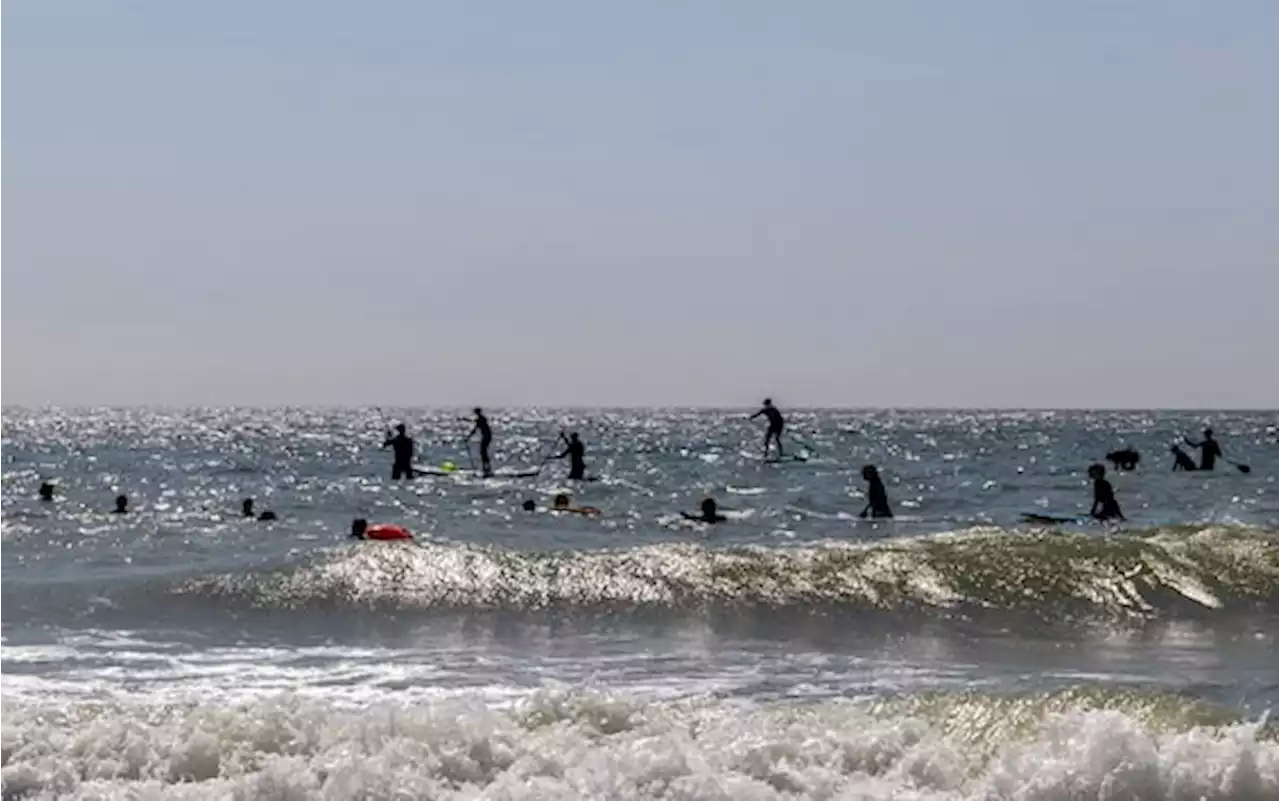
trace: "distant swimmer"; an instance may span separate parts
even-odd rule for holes
[[[255,513],[253,498],[245,498],[242,502],[242,517],[249,518],[255,518],[261,521],[272,521],[277,519],[277,515],[273,512],[269,510],[265,510],[259,514]]]
[[[45,481],[41,483],[38,492],[39,498],[43,501],[51,501],[54,499],[55,487],[51,482]]]
[[[484,477],[493,476],[490,459],[489,450],[492,440],[492,432],[488,421],[479,406],[474,409],[475,415],[475,425],[467,437],[468,449],[470,445],[470,440],[477,432],[481,435],[479,447],[481,459],[482,473]]]
[[[368,540],[413,540],[412,534],[408,530],[401,526],[390,524],[379,524],[369,525],[366,519],[356,518],[352,523],[350,537],[355,539]]]
[[[573,506],[568,495],[562,493],[555,496],[553,502],[553,511],[572,513],[588,516],[597,516],[602,514],[601,510],[595,507],[587,506]]]
[[[413,479],[415,472],[412,465],[415,447],[414,440],[406,434],[406,426],[402,423],[395,426],[396,433],[387,432],[387,437],[383,444],[383,448],[390,446],[393,450],[392,480]]]
[[[714,524],[727,521],[727,517],[719,513],[716,500],[709,498],[703,500],[700,506],[701,510],[699,514],[693,514],[685,512],[680,513],[685,519],[693,521]]]
[[[115,500],[115,507],[113,511],[114,514],[127,514],[129,511],[129,496],[121,494]]]
[[[770,441],[776,442],[779,459],[784,456],[781,438],[785,422],[783,417],[768,397],[763,401],[762,408],[748,419],[752,419],[764,415],[769,423],[764,442],[764,458],[768,458]]]
[[[1191,447],[1200,449],[1202,455],[1198,470],[1214,471],[1216,460],[1223,457],[1223,453],[1219,444],[1214,438],[1212,429],[1206,428],[1203,433],[1204,438],[1200,443],[1193,442],[1188,438],[1184,438],[1185,442]]]
[[[1193,471],[1197,470],[1196,464],[1186,452],[1180,446],[1175,445],[1170,448],[1175,460],[1173,468],[1173,472],[1184,471]]]
[[[1105,521],[1114,519],[1125,520],[1116,500],[1112,486],[1105,478],[1105,467],[1100,464],[1094,464],[1088,468],[1088,475],[1093,481],[1094,500],[1089,515],[1101,521]]]
[[[552,458],[560,459],[568,456],[570,460],[570,470],[568,480],[584,480],[586,468],[585,461],[585,448],[577,433],[571,433],[566,441],[567,449]]]
[[[860,513],[859,517],[866,518],[869,513],[872,518],[892,518],[893,514],[888,502],[886,489],[876,467],[872,465],[867,465],[862,468],[861,475],[868,483],[867,495],[868,503]]]
[[[1105,458],[1112,463],[1114,468],[1118,470],[1131,471],[1136,468],[1140,460],[1140,456],[1138,452],[1130,447],[1108,453]]]

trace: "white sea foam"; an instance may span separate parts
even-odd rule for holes
[[[132,799],[479,799],[1026,799],[1271,799],[1277,793],[1277,753],[1274,741],[1259,741],[1253,725],[1197,726],[1152,716],[1148,707],[1100,708],[1066,702],[1029,702],[1017,709],[1005,701],[966,701],[963,706],[891,705],[833,701],[806,705],[736,702],[707,698],[653,704],[634,697],[542,690],[499,709],[466,699],[379,703],[356,707],[291,694],[228,705],[211,700],[183,705],[120,703],[39,706],[6,701],[3,724],[3,793],[5,798]]]

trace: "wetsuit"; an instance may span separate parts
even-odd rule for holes
[[[1188,440],[1188,444],[1201,449],[1201,462],[1198,470],[1213,470],[1217,459],[1222,457],[1222,452],[1220,447],[1216,440],[1208,436],[1206,439],[1199,443],[1193,443]]]
[[[392,480],[411,479],[415,476],[412,464],[414,453],[414,440],[405,434],[398,434],[385,441],[384,448],[388,445],[392,447],[393,453]]]
[[[585,453],[585,447],[580,440],[571,440],[568,445],[565,451],[560,454],[558,458],[562,458],[567,455],[570,459],[570,470],[568,478],[572,480],[583,480],[585,477],[585,472],[586,468],[584,459]]]
[[[487,418],[482,414],[477,414],[476,419],[475,428],[480,434],[480,442],[479,446],[482,468],[483,472],[486,476],[492,474],[489,451],[492,440],[492,432]]]
[[[1119,519],[1124,521],[1124,517],[1115,498],[1113,488],[1109,481],[1103,478],[1099,478],[1094,480],[1094,500],[1091,515],[1099,520]]]
[[[753,415],[752,418],[762,415],[766,417],[768,424],[764,445],[765,456],[767,457],[770,440],[776,441],[777,445],[779,458],[783,456],[783,448],[780,437],[784,427],[784,418],[774,405],[766,405]]]
[[[869,481],[868,492],[868,505],[871,518],[892,518],[893,515],[888,503],[886,490],[882,480],[877,477]]]

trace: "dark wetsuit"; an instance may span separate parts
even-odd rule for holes
[[[771,405],[766,405],[753,415],[752,419],[763,414],[768,422],[768,427],[764,441],[764,451],[767,459],[769,444],[772,439],[777,445],[779,458],[783,457],[783,449],[780,437],[784,427],[784,418],[777,408]]]
[[[1113,488],[1109,481],[1103,478],[1099,478],[1094,480],[1094,501],[1091,515],[1099,520],[1119,519],[1124,521],[1124,517],[1115,498]]]
[[[1198,470],[1213,470],[1217,459],[1223,456],[1220,446],[1215,439],[1208,437],[1200,443],[1191,443],[1188,439],[1188,444],[1201,449],[1201,461]]]
[[[893,515],[888,503],[886,490],[882,480],[877,477],[869,481],[868,492],[868,504],[871,518],[892,518]]]
[[[480,439],[479,448],[480,452],[482,469],[485,475],[492,474],[489,450],[492,440],[492,432],[487,418],[480,413],[476,417],[475,429],[480,433]]]
[[[411,479],[415,476],[412,464],[414,453],[414,439],[404,434],[398,434],[387,439],[383,446],[391,446],[393,450],[392,480]]]
[[[583,480],[585,477],[585,472],[586,468],[584,459],[585,453],[585,447],[580,440],[574,440],[569,442],[565,451],[560,454],[560,459],[567,455],[570,459],[570,470],[568,478],[574,480]]]

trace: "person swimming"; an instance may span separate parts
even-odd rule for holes
[[[727,517],[719,513],[716,501],[710,498],[705,498],[700,505],[700,513],[696,514],[681,512],[681,515],[687,520],[711,524],[728,521]]]
[[[572,513],[587,516],[597,516],[601,514],[601,510],[595,507],[587,506],[576,507],[571,504],[570,498],[567,494],[561,493],[554,496],[552,511]]]
[[[490,425],[480,406],[474,408],[475,422],[473,429],[466,437],[469,449],[471,438],[478,432],[480,436],[479,450],[481,459],[482,474],[485,478],[493,475],[491,465],[489,450],[492,440],[492,433]]]
[[[396,424],[394,436],[389,430],[382,446],[385,450],[389,445],[393,451],[392,480],[411,479],[415,477],[415,471],[412,465],[415,447],[414,440],[407,435],[405,424]]]
[[[129,511],[129,499],[127,495],[121,494],[115,500],[115,507],[112,514],[127,514]]]
[[[277,515],[269,509],[257,514],[254,509],[254,502],[252,498],[245,498],[242,502],[242,517],[247,518],[255,518],[260,521],[272,521],[277,519]]]
[[[557,459],[570,457],[570,470],[568,480],[584,480],[586,468],[585,461],[585,448],[577,433],[571,433],[566,441],[566,449],[559,454],[553,457]]]
[[[1181,448],[1177,445],[1173,445],[1170,450],[1174,457],[1174,462],[1173,471],[1193,471],[1197,470],[1197,466],[1190,456]]]
[[[766,417],[768,425],[764,441],[764,458],[768,459],[770,441],[776,442],[779,460],[784,456],[781,438],[785,423],[783,416],[773,404],[771,398],[765,398],[761,408],[748,419],[754,419],[762,415]]]
[[[1214,437],[1212,429],[1206,428],[1203,432],[1204,439],[1200,443],[1193,442],[1188,438],[1183,438],[1190,447],[1201,449],[1201,461],[1198,469],[1210,471],[1215,469],[1216,460],[1224,457],[1221,447]]]
[[[1094,464],[1088,468],[1088,476],[1093,480],[1094,500],[1089,515],[1100,521],[1105,521],[1114,519],[1125,520],[1116,500],[1112,486],[1105,478],[1106,469],[1102,464]]]
[[[54,501],[55,487],[50,481],[45,481],[41,483],[38,491],[38,495],[41,501]]]
[[[868,483],[867,496],[868,502],[858,516],[865,519],[869,513],[872,518],[892,518],[893,514],[888,502],[886,489],[876,467],[872,465],[867,465],[862,468],[861,475]]]

